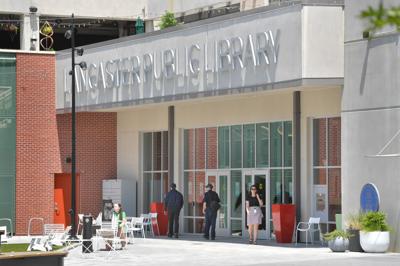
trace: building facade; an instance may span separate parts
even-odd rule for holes
[[[184,233],[201,233],[204,220],[200,207],[206,183],[214,184],[223,201],[218,220],[218,235],[246,235],[244,201],[250,185],[256,183],[265,202],[262,238],[270,238],[272,229],[270,209],[273,203],[294,203],[298,205],[298,219],[304,220],[313,215],[321,216],[324,231],[335,229],[335,214],[341,213],[341,100],[343,80],[343,3],[317,1],[312,3],[293,3],[261,8],[196,22],[165,30],[87,46],[81,60],[88,64],[87,70],[76,69],[77,105],[80,112],[115,112],[117,117],[117,178],[129,180],[138,184],[137,207],[138,213],[149,212],[149,203],[162,201],[170,182],[175,182],[184,195],[185,203],[182,219]],[[57,112],[69,113],[70,101],[69,52],[57,54]]]
[[[388,27],[369,40],[362,37],[366,26],[358,16],[361,10],[378,2],[370,0],[362,4],[352,0],[340,1],[327,0],[287,2],[253,9],[265,1],[240,1],[244,11],[195,22],[168,29],[85,46],[85,53],[78,59],[87,62],[87,70],[75,68],[77,91],[77,136],[78,206],[79,212],[96,214],[102,210],[102,180],[120,179],[136,184],[134,210],[129,217],[148,212],[150,203],[162,201],[170,183],[175,182],[184,195],[185,203],[181,219],[181,233],[201,233],[204,222],[201,206],[205,185],[212,182],[222,201],[217,226],[217,235],[246,236],[245,196],[251,184],[256,184],[265,203],[261,238],[272,238],[271,205],[275,203],[296,203],[298,221],[306,221],[311,216],[321,217],[323,232],[336,229],[336,214],[343,214],[343,223],[348,214],[360,211],[360,190],[365,183],[373,183],[380,191],[380,209],[388,214],[389,224],[394,228],[391,249],[398,250],[399,209],[396,201],[399,145],[397,88],[398,34]],[[70,109],[71,103],[70,50],[53,53],[4,51],[0,55],[1,92],[0,207],[1,217],[15,217],[17,234],[26,233],[28,218],[44,217],[50,222],[57,220],[57,211],[54,205],[59,181],[70,173]],[[397,2],[387,0],[384,5],[393,5]],[[179,2],[169,1],[175,6],[179,9]],[[32,200],[43,206],[32,205]]]
[[[387,214],[388,221],[393,230],[391,236],[391,249],[399,251],[400,213],[399,202],[396,197],[399,193],[400,144],[399,139],[400,119],[399,106],[400,102],[399,87],[399,35],[395,29],[387,27],[377,32],[372,39],[363,39],[363,32],[366,27],[366,23],[357,17],[359,13],[370,5],[377,8],[379,1],[358,1],[346,0],[345,61],[345,79],[342,103],[342,123],[343,131],[342,140],[343,166],[342,170],[343,180],[343,212],[345,216],[350,213],[356,212],[360,209],[359,199],[362,186],[368,183],[373,183],[377,188],[380,199],[380,209]],[[385,7],[395,6],[399,4],[398,1],[382,1]]]

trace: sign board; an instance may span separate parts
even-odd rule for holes
[[[379,211],[380,198],[378,189],[375,185],[371,183],[366,183],[363,187],[361,191],[360,198],[360,205],[361,209],[363,212],[374,211]]]
[[[84,70],[78,66],[74,69],[77,95],[76,107],[95,106],[106,106],[119,103],[135,105],[148,102],[168,101],[216,94],[224,91],[259,87],[286,81],[293,81],[302,77],[302,61],[301,57],[302,35],[301,5],[271,10],[263,10],[253,14],[240,13],[222,20],[200,22],[196,24],[189,24],[175,30],[163,31],[139,35],[86,47],[82,57],[77,57],[77,63],[85,60],[88,69]],[[62,109],[71,107],[71,64],[70,51],[57,55],[56,67],[57,89],[57,108]]]

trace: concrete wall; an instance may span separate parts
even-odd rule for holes
[[[344,28],[344,14],[343,7],[339,6],[326,7],[324,6],[304,6],[302,10],[302,77],[307,78],[336,77],[343,77],[344,67],[344,40],[343,36]]]
[[[394,230],[391,235],[391,250],[400,251],[400,205],[397,197],[400,193],[400,157],[369,157],[377,154],[400,129],[400,94],[399,90],[400,82],[399,78],[400,68],[399,42],[400,35],[396,33],[385,36],[381,36],[371,40],[362,40],[362,32],[365,28],[365,23],[357,17],[361,10],[366,9],[369,3],[377,7],[379,1],[367,1],[345,0],[345,15],[346,26],[345,34],[345,81],[342,105],[342,169],[343,211],[344,215],[358,211],[360,207],[359,200],[361,188],[365,183],[372,182],[377,186],[380,193],[381,203],[380,209],[387,213],[389,223]],[[382,154],[389,154],[400,153],[399,136]],[[386,6],[398,4],[398,1],[383,1]],[[383,31],[389,31],[392,29],[384,29]]]
[[[283,92],[266,92],[237,96],[214,97],[213,99],[181,102],[175,102],[176,125],[175,154],[175,182],[182,188],[181,176],[183,167],[182,162],[182,136],[180,136],[181,129],[250,123],[287,120],[292,120],[292,89],[288,89]],[[139,107],[118,112],[117,140],[118,144],[118,178],[129,178],[138,182],[139,186],[139,214],[141,210],[142,198],[140,132],[147,131],[167,130],[168,105],[154,105],[145,107]],[[306,221],[311,213],[312,176],[310,143],[311,145],[310,117],[340,116],[341,88],[308,88],[303,90],[301,99],[302,109],[302,152],[301,156],[302,166],[302,217]]]

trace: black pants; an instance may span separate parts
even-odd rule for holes
[[[179,218],[180,210],[168,210],[168,226],[169,224],[168,236],[172,236],[173,234],[178,235],[179,231]]]
[[[205,230],[204,235],[205,237],[209,237],[210,235],[210,227],[211,229],[211,238],[214,239],[215,237],[215,229],[216,225],[217,213],[216,211],[213,211],[207,208],[206,210],[205,217]]]

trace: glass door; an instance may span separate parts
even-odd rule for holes
[[[229,171],[208,171],[207,174],[207,184],[210,183],[214,186],[214,191],[218,193],[220,200],[221,207],[218,212],[217,220],[216,225],[216,236],[228,236],[230,232],[229,223],[228,223],[230,215],[228,206],[230,206],[229,201],[229,179],[230,181]]]
[[[206,177],[205,172],[196,172],[186,172],[184,178],[184,206],[183,227],[185,233],[197,233],[199,234],[203,232],[204,224],[204,216],[202,210],[202,204],[206,183]]]
[[[245,209],[245,204],[246,196],[250,193],[250,188],[252,185],[256,185],[260,197],[264,205],[261,209],[263,214],[262,224],[260,224],[259,229],[259,238],[264,239],[270,239],[270,211],[269,186],[269,174],[268,170],[249,170],[243,172],[243,184],[242,191],[243,195],[247,195],[242,197],[243,207],[243,214],[244,219],[243,228],[244,236],[248,237],[247,216]]]

